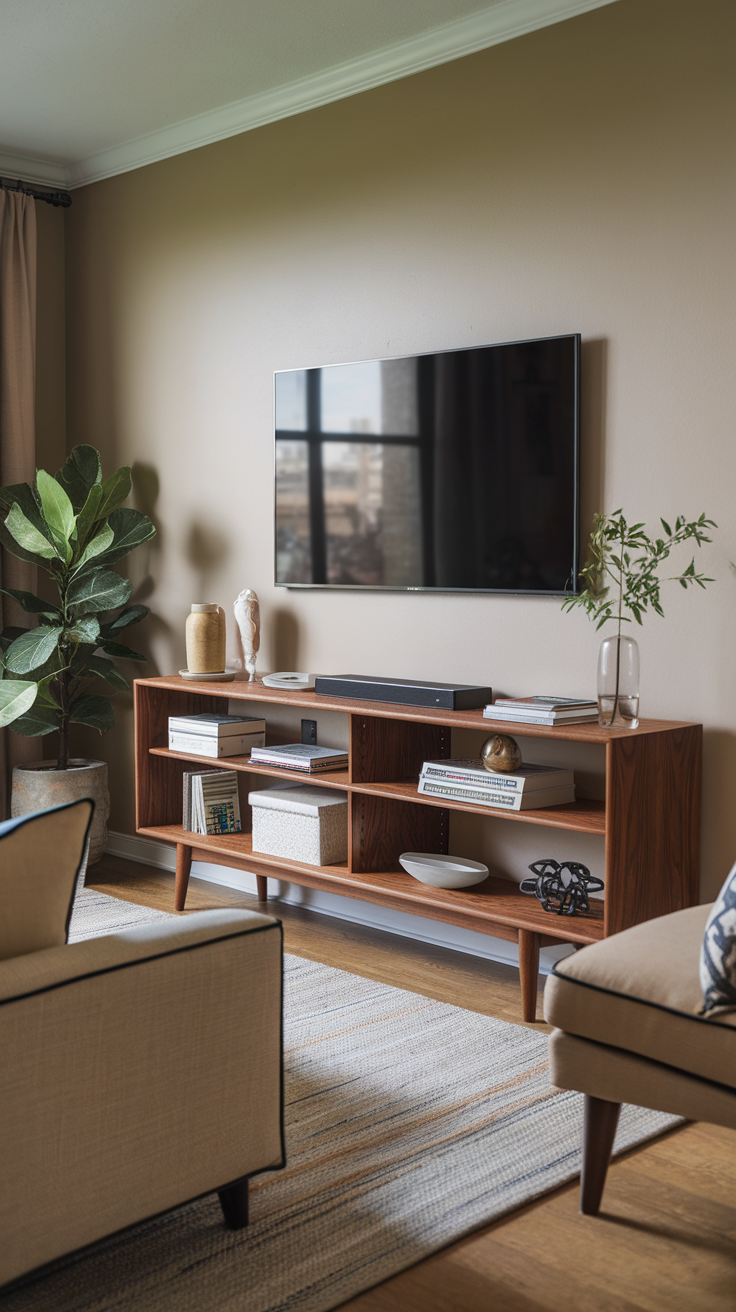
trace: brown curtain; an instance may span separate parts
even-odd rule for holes
[[[0,484],[4,486],[21,482],[32,482],[35,474],[35,405],[36,277],[36,225],[35,202],[29,196],[0,190]],[[13,765],[40,758],[42,740],[22,737],[7,730],[0,730],[0,818],[8,814],[9,792]],[[36,591],[36,568],[0,549],[0,578],[3,586]],[[14,625],[29,628],[29,617],[12,600],[0,595],[0,620],[3,626]]]

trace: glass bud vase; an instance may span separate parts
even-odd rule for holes
[[[613,636],[603,640],[600,650],[598,668],[598,721],[602,727],[637,728],[639,721],[639,650],[636,640],[627,636]]]

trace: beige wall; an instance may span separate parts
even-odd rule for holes
[[[666,620],[650,619],[641,634],[643,714],[703,720],[707,726],[703,891],[712,895],[736,855],[736,741],[734,537],[733,160],[735,6],[726,0],[622,0],[613,5],[418,76],[75,192],[67,223],[68,437],[101,445],[107,465],[139,462],[142,505],[154,495],[160,535],[154,549],[133,559],[132,570],[154,609],[145,636],[155,671],[169,672],[184,664],[183,625],[191,600],[216,599],[227,607],[246,584],[260,594],[263,620],[262,669],[302,668],[488,682],[500,693],[592,693],[599,637],[582,614],[562,615],[557,600],[472,596],[294,593],[273,588],[272,379],[273,370],[575,331],[584,338],[584,472],[586,520],[598,505],[646,520],[705,511],[721,525],[716,541],[698,561],[718,580],[705,592],[687,596],[672,584],[665,594]],[[124,712],[116,734],[88,740],[113,766],[113,828],[132,830],[130,715]]]

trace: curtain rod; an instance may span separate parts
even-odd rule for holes
[[[48,203],[56,207],[69,208],[72,203],[71,195],[62,191],[41,191],[24,183],[20,180],[13,181],[0,176],[0,189],[12,192],[17,192]]]

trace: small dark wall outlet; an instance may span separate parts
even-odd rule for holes
[[[301,719],[301,738],[302,744],[317,746],[317,724],[316,720]]]

